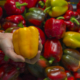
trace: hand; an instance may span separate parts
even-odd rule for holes
[[[0,46],[1,50],[5,53],[5,55],[13,60],[13,61],[18,62],[26,62],[30,64],[33,64],[37,62],[40,56],[40,54],[42,50],[42,46],[40,36],[39,39],[39,47],[37,55],[32,59],[26,59],[20,55],[17,55],[14,51],[12,40],[12,37],[13,33],[0,33]]]

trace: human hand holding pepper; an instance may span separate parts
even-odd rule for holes
[[[38,58],[39,59],[41,51],[42,51],[42,46],[40,37],[39,39],[39,43],[38,52],[36,56],[32,59],[26,59],[21,56],[16,54],[14,51],[13,45],[12,42],[12,35],[14,34],[10,33],[0,33],[0,48],[2,49],[6,56],[7,56],[13,60],[13,61],[20,62],[26,62],[31,64],[35,64],[33,63],[37,62]]]

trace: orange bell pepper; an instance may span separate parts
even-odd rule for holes
[[[39,33],[37,28],[33,26],[28,26],[30,27],[26,27],[20,28],[13,33],[13,44],[15,52],[19,55],[21,55],[25,58],[30,59],[34,58],[37,54],[38,50],[39,40]]]

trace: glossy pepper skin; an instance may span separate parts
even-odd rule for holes
[[[46,34],[48,38],[53,38],[54,37],[58,39],[62,38],[66,30],[66,23],[65,25],[64,20],[60,20],[52,18],[48,19],[45,23],[44,28],[45,34]]]
[[[0,19],[2,16],[3,12],[1,6],[0,9]]]
[[[73,72],[76,72],[80,67],[80,55],[79,51],[78,51],[74,49],[64,49],[63,55],[64,54],[62,57],[62,61],[61,59],[63,66],[64,64],[64,67]]]
[[[80,23],[79,22],[76,18],[78,17],[78,13],[76,12],[71,10],[67,10],[67,11],[62,18],[64,19],[66,26],[68,29],[68,30],[73,31],[77,31],[79,29]],[[58,17],[57,19],[59,19]],[[60,16],[60,18],[61,18],[61,17]]]
[[[43,11],[43,10],[39,8],[33,7],[32,9],[31,7],[25,15],[25,20],[29,22],[30,23],[31,23],[36,26],[41,26],[41,24],[44,20],[46,15]]]
[[[45,69],[45,73],[46,73],[48,78],[51,80],[65,80],[67,76],[65,72],[65,69],[63,67],[59,66],[50,66]],[[46,79],[45,78],[45,80],[46,80]]]
[[[25,1],[28,5],[25,7],[30,8],[35,7],[38,1],[39,0],[22,0],[25,4]]]
[[[64,19],[66,24],[68,28],[68,30],[72,31],[76,30],[75,31],[79,29],[79,25],[80,25],[77,19],[76,18],[78,15],[78,13],[70,10],[68,10],[64,16]],[[68,21],[68,22],[67,23],[67,21]]]
[[[72,10],[73,12],[73,8],[72,4],[68,3],[68,10]]]
[[[38,29],[39,33],[42,43],[43,46],[46,40],[44,32],[40,29],[41,28],[35,27]]]
[[[73,76],[69,70],[65,70],[65,71],[67,75],[67,80],[75,80],[74,76]]]
[[[1,79],[2,80],[13,80],[11,79],[15,80],[19,75],[19,74],[18,70],[14,67],[12,66],[8,66],[6,71],[5,72],[5,73]]]
[[[78,69],[78,71],[73,73],[73,75],[75,78],[75,80],[79,80],[80,78],[80,71]]]
[[[29,26],[29,27],[20,28],[13,33],[13,39],[12,39],[15,52],[19,55],[21,55],[25,58],[30,59],[34,58],[37,54],[38,50],[39,40],[39,33],[37,28],[33,26]],[[23,46],[24,46],[24,47],[23,48]]]
[[[44,69],[49,66],[49,63],[47,59],[42,56],[41,55],[37,63],[33,64],[27,64],[27,68],[31,74],[35,76],[36,77],[44,78],[43,77],[45,76]]]
[[[77,11],[80,16],[80,0],[77,5]]]
[[[9,15],[19,15],[23,13],[25,9],[25,5],[27,5],[27,3],[23,3],[23,1],[21,0],[6,0],[6,3],[4,4],[4,8],[8,16]]]
[[[1,79],[5,73],[6,70],[8,66],[8,64],[4,64],[0,66],[0,80],[1,80]]]
[[[46,40],[45,44],[44,45],[44,54],[43,54],[45,58],[48,58],[46,59],[50,58],[54,58],[54,62],[59,62],[61,60],[62,54],[63,53],[61,44],[58,39],[53,39],[49,40]],[[51,64],[53,62],[52,60]]]
[[[80,46],[80,33],[72,31],[69,31],[65,32],[63,39],[63,43],[68,47],[75,48],[79,48]]]
[[[22,15],[12,15],[7,17],[6,16],[4,23],[2,24],[2,28],[5,30],[11,27],[18,27],[25,26],[26,22]]]
[[[46,8],[44,12],[46,12],[52,17],[57,17],[64,14],[68,9],[68,2],[64,0],[46,0],[45,4]]]

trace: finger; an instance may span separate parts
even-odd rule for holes
[[[41,39],[39,42],[38,51],[42,51],[43,45],[42,47]]]
[[[12,48],[6,48],[5,52],[6,56],[12,59],[13,61],[18,62],[25,62],[25,58],[20,55],[17,55]]]
[[[32,59],[26,59],[26,61],[24,62],[31,64],[35,64],[38,60],[40,57],[40,55],[41,51],[38,51],[37,55]]]

